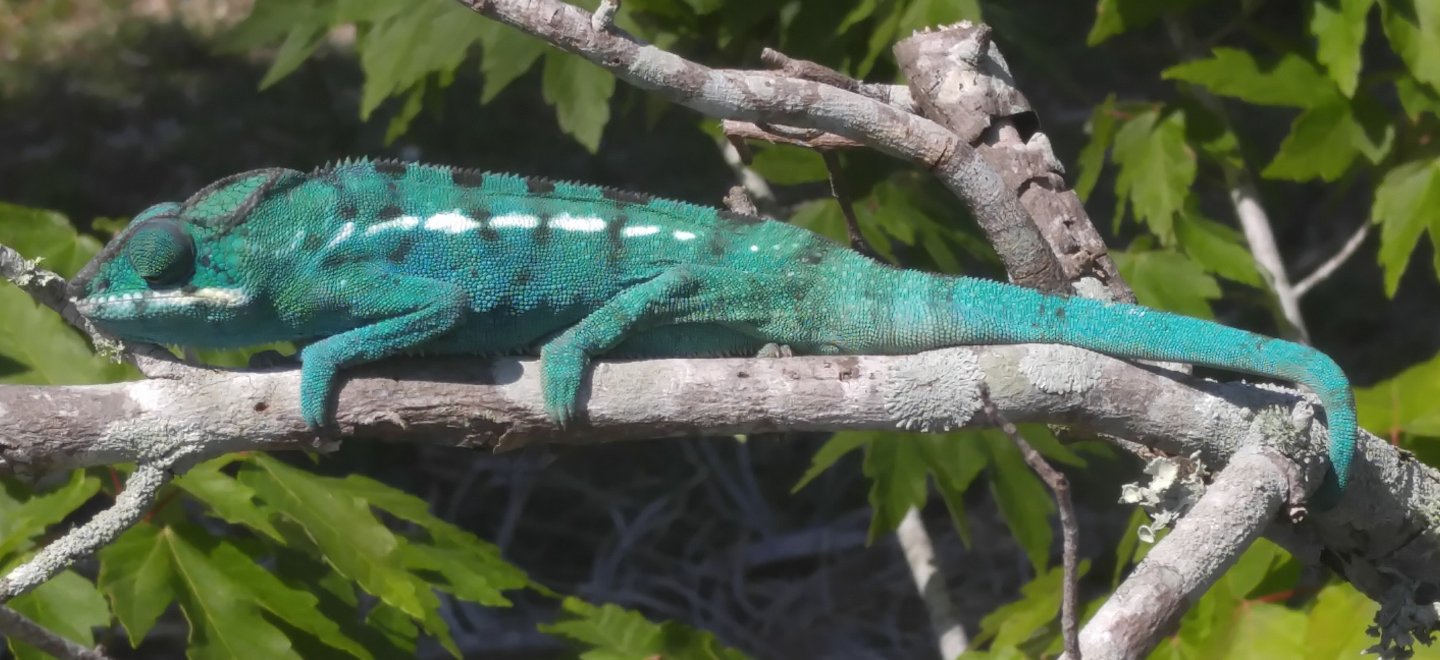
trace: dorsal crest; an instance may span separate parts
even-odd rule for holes
[[[216,227],[226,227],[242,221],[256,205],[281,184],[299,182],[301,174],[295,171],[281,168],[268,168],[245,172],[222,178],[197,192],[184,202],[182,208],[185,216],[203,226]]]

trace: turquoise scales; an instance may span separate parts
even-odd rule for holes
[[[768,342],[790,345],[797,353],[902,354],[946,346],[1032,342],[1068,344],[1124,358],[1186,362],[1295,381],[1314,389],[1327,409],[1331,434],[1332,496],[1346,485],[1356,434],[1354,405],[1345,375],[1327,356],[1305,346],[1142,307],[1052,296],[1012,285],[891,268],[792,225],[683,203],[590,186],[416,164],[351,160],[307,174],[285,169],[256,170],[221,179],[182,203],[157,204],[141,213],[70,285],[79,309],[97,325],[124,339],[194,346],[238,346],[285,340],[309,342],[302,350],[301,413],[313,427],[329,422],[338,369],[409,351],[487,355],[539,353],[546,410],[559,423],[572,418],[584,369],[593,356],[700,356],[752,354]]]

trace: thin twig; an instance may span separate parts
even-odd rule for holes
[[[0,638],[7,637],[15,641],[22,642],[62,660],[109,660],[109,657],[97,649],[90,649],[61,636],[30,619],[14,609],[0,605]]]
[[[982,385],[980,392],[982,406],[987,416],[1020,450],[1025,461],[1053,492],[1057,503],[1059,519],[1062,531],[1063,565],[1064,576],[1062,598],[1061,624],[1066,656],[1072,660],[1081,659],[1078,630],[1078,530],[1067,478],[1048,464],[1033,447],[1023,437],[1015,426],[1000,413],[990,397],[989,388]]]
[[[772,48],[766,48],[762,50],[761,58],[764,63],[782,71],[788,75],[825,84],[869,97],[876,100],[909,112],[919,113],[909,88],[904,85],[897,85],[870,83],[859,81],[822,64],[807,60],[792,58]]]
[[[47,545],[28,561],[14,568],[0,580],[0,603],[30,591],[52,578],[80,558],[88,556],[114,541],[122,533],[144,517],[163,486],[171,480],[175,458],[139,464],[126,483],[125,489],[118,493],[112,506],[98,513],[89,521]]]
[[[925,605],[941,656],[946,659],[955,658],[967,650],[969,640],[963,625],[959,620],[954,603],[949,596],[944,575],[940,572],[935,557],[934,543],[917,508],[911,507],[905,514],[896,532],[896,537],[901,547],[917,589]]]
[[[826,166],[832,193],[838,204],[846,221],[848,237],[852,248],[861,253],[878,260],[884,260],[866,240],[861,232],[851,199],[851,195],[847,185],[842,175],[838,156],[832,152],[820,152]]]
[[[1338,252],[1294,286],[1294,292],[1297,297],[1302,297],[1315,286],[1327,279],[1356,252],[1368,236],[1371,228],[1371,222],[1367,219],[1350,237]]]
[[[615,14],[620,10],[620,0],[601,0],[600,4],[592,15],[591,20],[591,25],[594,30],[599,31],[608,31],[613,25],[613,21]]]
[[[760,140],[776,144],[784,144],[813,149],[819,151],[828,150],[861,148],[866,145],[857,141],[827,132],[803,138],[795,137],[787,132],[781,133],[768,130],[754,123],[734,120],[723,120],[722,129],[726,136],[734,140]]]

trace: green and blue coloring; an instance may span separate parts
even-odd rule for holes
[[[1355,408],[1346,377],[1330,358],[1306,346],[1138,306],[1055,296],[998,282],[895,269],[790,224],[599,187],[433,166],[353,160],[307,174],[285,169],[255,170],[216,181],[183,203],[162,203],[140,213],[70,285],[78,309],[104,330],[123,339],[202,347],[233,347],[287,340],[301,342],[301,410],[308,425],[323,426],[331,419],[338,369],[410,352],[492,355],[539,353],[546,410],[560,424],[572,419],[584,370],[594,356],[709,356],[754,354],[768,343],[786,344],[799,354],[907,354],[945,346],[1034,342],[1068,344],[1124,358],[1192,363],[1296,381],[1317,392],[1329,417],[1332,496],[1345,487],[1356,436]]]

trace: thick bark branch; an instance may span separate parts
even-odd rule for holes
[[[964,200],[977,217],[986,217],[1013,234],[1039,233],[1012,191],[1005,186],[999,174],[980,158],[974,149],[951,131],[934,122],[869,97],[832,86],[779,73],[714,69],[689,61],[616,30],[598,31],[591,29],[591,14],[558,0],[458,0],[472,10],[522,30],[607,69],[625,81],[713,117],[816,129],[854,140],[934,171],[951,190]],[[1017,252],[1000,255],[1013,279],[1047,290],[1064,290],[1067,286],[1057,262],[1047,252],[1024,254]]]
[[[1186,610],[1224,573],[1270,524],[1290,495],[1288,472],[1295,464],[1267,450],[1246,449],[1235,455],[1197,505],[1176,526],[1172,533],[1161,540],[1092,618],[1080,636],[1081,656],[1089,660],[1141,657],[1173,631]]]

